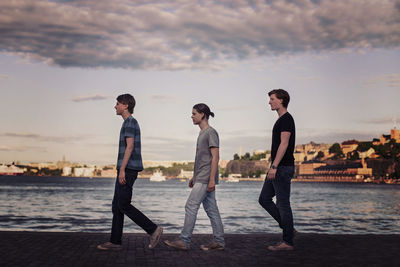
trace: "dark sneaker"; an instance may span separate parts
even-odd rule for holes
[[[177,240],[171,241],[165,240],[164,243],[168,246],[181,250],[185,250],[185,251],[189,249],[182,240],[178,239]]]
[[[276,245],[272,246],[273,245],[269,246],[268,245],[268,249],[272,251],[290,251],[294,249],[294,247],[285,243],[286,242],[281,242]]]
[[[97,249],[102,250],[108,250],[117,251],[122,250],[122,246],[120,245],[109,242],[107,242],[102,244],[101,244],[97,246]]]
[[[163,232],[163,228],[159,226],[158,226],[154,232],[150,237],[150,242],[148,247],[151,249],[155,248],[159,242],[160,240],[160,238]]]
[[[201,245],[200,248],[204,251],[222,250],[224,250],[224,246],[221,245],[213,241],[213,242],[209,243],[211,244],[205,245]]]

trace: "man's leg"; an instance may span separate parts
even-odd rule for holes
[[[217,204],[215,196],[216,193],[215,190],[213,192],[209,192],[207,193],[205,198],[202,203],[205,210],[210,220],[213,232],[213,237],[214,241],[223,247],[225,246],[224,235],[224,231],[222,222]]]
[[[118,206],[119,192],[120,185],[118,181],[118,174],[117,176],[112,204],[112,210],[113,214],[112,225],[111,233],[110,242],[116,244],[121,244],[121,241],[123,229],[124,219],[124,215],[120,210]]]
[[[279,166],[276,174],[276,178],[272,181],[276,194],[277,202],[277,206],[279,210],[280,217],[281,223],[281,227],[283,230],[283,241],[289,245],[293,246],[293,217],[290,202],[290,195],[291,179],[294,173],[294,167],[290,166]]]
[[[277,206],[272,200],[275,195],[275,191],[274,186],[271,179],[270,181],[266,178],[261,192],[259,198],[259,204],[276,220],[281,228],[282,228],[281,223],[281,216],[279,210]]]
[[[207,193],[207,184],[195,183],[187,200],[185,207],[185,215],[184,226],[181,233],[181,239],[187,247],[190,247],[191,239],[197,216],[198,210]]]
[[[134,222],[149,234],[151,235],[157,229],[157,225],[155,224],[147,217],[140,211],[131,204],[132,194],[132,188],[135,181],[137,177],[138,173],[137,171],[133,171],[126,169],[126,183],[124,186],[119,185],[119,190],[118,207],[121,212],[126,215]]]

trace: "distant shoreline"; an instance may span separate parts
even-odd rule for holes
[[[383,184],[396,185],[400,185],[400,181],[389,182],[379,181],[364,182],[363,180],[351,180],[336,178],[338,179],[308,178],[293,178],[291,182],[299,183],[297,182],[314,183],[343,183],[366,184]],[[89,177],[83,177],[61,176],[39,176],[17,175],[0,175],[0,177],[32,177],[55,178],[75,178],[80,179],[78,178],[89,179],[115,179],[115,177],[103,177],[99,176]],[[260,178],[252,178],[246,177],[248,178],[239,178],[239,182],[247,181],[254,182],[263,182],[265,178],[258,177]],[[181,182],[187,182],[189,179],[180,178],[174,177],[175,178],[167,177],[166,180],[181,180]],[[219,178],[226,183],[233,183],[228,181],[227,182],[228,178]],[[149,179],[149,176],[141,177],[139,175],[138,179]]]

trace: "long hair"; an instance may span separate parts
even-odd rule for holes
[[[215,116],[213,112],[212,113],[210,109],[206,104],[202,103],[200,103],[195,105],[194,104],[193,109],[195,109],[197,112],[202,113],[203,113],[206,118],[209,119],[209,116],[213,117]]]

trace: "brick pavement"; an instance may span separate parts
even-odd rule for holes
[[[194,235],[192,248],[189,252],[175,250],[166,246],[162,242],[153,250],[148,249],[148,236],[144,234],[124,234],[123,241],[123,250],[118,252],[100,251],[96,249],[97,244],[108,241],[109,233],[77,233],[55,232],[5,232],[0,232],[0,266],[163,266],[266,266],[400,266],[400,235],[342,235],[310,234],[300,233],[296,239],[296,247],[294,251],[284,252],[272,252],[267,250],[266,246],[279,241],[280,235],[276,234],[226,234],[226,251],[204,252],[199,249],[200,244],[207,243],[211,239],[211,235]],[[164,234],[161,240],[177,238],[178,234]]]

